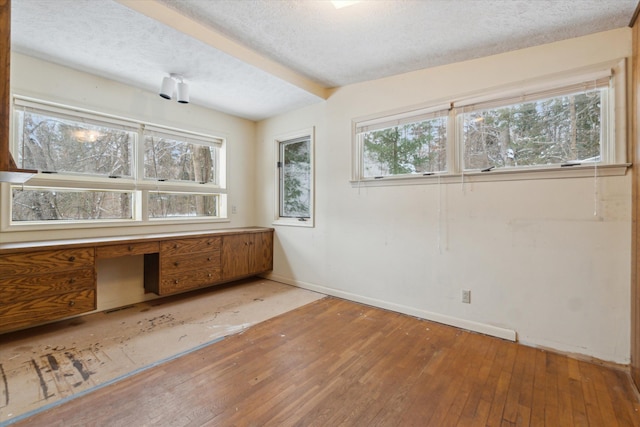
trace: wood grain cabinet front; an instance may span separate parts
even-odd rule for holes
[[[145,289],[160,295],[167,295],[194,289],[220,282],[221,278],[220,257],[221,239],[218,235],[214,237],[190,238],[178,239],[160,242],[159,254],[150,254],[145,256]]]
[[[128,256],[141,255],[151,253],[157,253],[159,250],[159,242],[131,242],[133,243],[118,244],[116,245],[100,246],[96,248],[96,258],[114,258],[124,256]]]
[[[226,281],[254,275],[266,272],[273,269],[273,231],[264,231],[264,232],[224,235],[222,238],[222,278]]]
[[[58,244],[51,242],[41,242],[32,246],[17,244],[0,245],[0,333],[6,332],[57,320],[96,310],[96,260],[127,256],[144,255],[144,286],[146,291],[162,295],[170,295],[255,275],[271,270],[273,265],[273,229],[251,227],[232,231],[225,230],[189,236],[169,235],[154,237],[136,237],[119,240],[72,242]]]
[[[96,309],[96,280],[93,247],[30,252],[0,255],[0,332],[16,329],[91,311]]]

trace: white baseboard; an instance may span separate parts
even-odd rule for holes
[[[436,322],[488,335],[515,342],[517,339],[517,335],[515,331],[486,324],[422,310],[399,304],[391,303],[386,301],[350,293],[322,286],[289,278],[275,274],[271,273],[262,276],[262,277],[279,282],[325,294],[401,313]]]

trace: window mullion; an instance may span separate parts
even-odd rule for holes
[[[463,168],[462,162],[463,138],[460,119],[458,121],[457,113],[455,108],[450,108],[447,126],[447,166],[448,164],[447,174],[458,174]]]

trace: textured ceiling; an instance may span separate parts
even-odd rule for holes
[[[322,90],[313,90],[314,85],[330,88],[575,37],[627,26],[637,5],[637,0],[428,0],[364,1],[343,9],[335,9],[329,1],[225,0],[119,0],[12,0],[12,46],[16,51],[55,62],[152,91],[157,91],[162,77],[171,72],[182,73],[190,86],[191,102],[242,117],[257,120],[322,101]]]

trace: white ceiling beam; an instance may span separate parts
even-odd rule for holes
[[[119,3],[135,11],[164,24],[180,32],[190,36],[210,46],[281,79],[297,87],[323,99],[327,99],[329,90],[320,84],[282,65],[231,39],[217,31],[181,14],[167,6],[154,0],[115,0]]]

